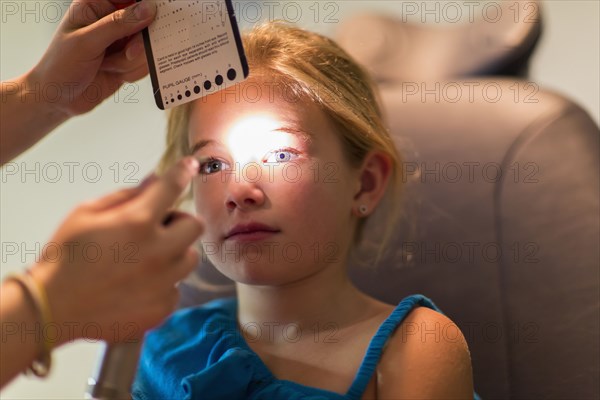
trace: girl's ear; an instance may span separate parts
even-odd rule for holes
[[[373,212],[379,202],[385,193],[392,171],[392,162],[390,157],[382,151],[372,150],[367,155],[359,171],[358,178],[358,183],[360,187],[353,200],[353,213],[359,217],[363,217]]]

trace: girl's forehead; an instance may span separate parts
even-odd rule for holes
[[[190,125],[190,133],[189,140],[192,147],[192,153],[208,144],[220,145],[231,149],[236,148],[241,152],[240,145],[248,150],[254,147],[274,144],[290,146],[297,145],[308,145],[313,142],[313,133],[302,124],[295,120],[287,119],[274,114],[264,113],[255,113],[235,117],[226,124],[211,124],[202,127]]]
[[[300,113],[308,107],[315,106],[312,102],[306,99],[302,99],[294,95],[285,93],[268,86],[250,83],[246,84],[242,83],[209,95],[195,101],[192,106],[192,111],[207,112],[213,112],[217,111],[228,112],[232,111],[239,112],[255,112],[261,110],[267,111],[268,110],[279,112],[295,114]]]
[[[189,133],[191,137],[200,135],[205,136],[212,136],[251,129],[257,130],[289,130],[310,136],[319,131],[329,128],[329,122],[323,111],[310,101],[287,99],[280,94],[266,95],[256,98],[236,97],[229,93],[224,91],[215,93],[197,101],[192,104],[189,120]]]

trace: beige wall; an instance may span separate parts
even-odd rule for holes
[[[71,120],[11,164],[12,171],[3,169],[0,198],[2,256],[1,275],[20,270],[35,261],[36,246],[42,247],[70,209],[83,200],[95,197],[120,187],[132,185],[149,172],[159,159],[163,146],[165,121],[164,116],[154,105],[150,83],[148,79],[126,87],[91,113]],[[543,3],[545,30],[532,62],[531,79],[543,87],[558,90],[581,104],[596,121],[600,121],[599,96],[599,3],[594,1],[551,0]],[[57,24],[43,20],[55,19],[55,11],[48,4],[65,7],[66,1],[14,1],[2,0],[0,62],[1,79],[6,80],[27,70],[38,60],[48,43]],[[2,398],[51,399],[81,398],[87,378],[93,370],[100,344],[81,342],[58,349],[55,353],[55,365],[48,380],[19,378],[0,393]],[[365,1],[320,2],[321,12],[315,24],[314,1],[297,2],[304,15],[302,22],[308,27],[327,33],[335,29],[335,23],[324,21],[327,13],[335,12],[334,17],[340,20],[361,9],[375,9],[396,12],[400,9],[398,1]],[[5,7],[9,2],[23,8],[26,2],[33,14],[25,14],[22,8],[17,15],[8,15]],[[23,169],[35,171],[23,176]],[[16,248],[16,254],[5,251]],[[250,22],[241,20],[245,27]]]

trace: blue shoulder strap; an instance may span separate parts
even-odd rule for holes
[[[418,306],[425,306],[440,312],[442,311],[428,298],[420,294],[414,294],[403,299],[394,310],[387,319],[383,322],[374,336],[371,340],[365,356],[358,371],[353,383],[347,393],[348,399],[360,399],[366,388],[372,376],[381,357],[383,348],[394,331],[401,323],[411,310]]]
[[[418,306],[424,306],[444,314],[430,299],[420,294],[415,294],[406,297],[401,301],[391,314],[381,325],[369,344],[367,351],[351,387],[347,393],[347,398],[359,400],[364,392],[372,376],[381,357],[384,346],[394,331],[402,322],[412,309]],[[482,400],[475,391],[473,395],[474,400]]]

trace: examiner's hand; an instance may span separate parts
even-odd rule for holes
[[[154,20],[156,13],[156,6],[153,1],[147,0],[130,5],[124,9],[118,9],[133,2],[133,0],[74,0],[65,15],[52,41],[40,62],[26,75],[27,87],[52,87],[53,105],[61,112],[68,116],[77,115],[91,110],[112,94],[125,82],[133,82],[144,77],[148,72],[143,43],[140,31]],[[54,101],[54,91],[60,87],[60,95]],[[123,41],[134,35],[122,49]]]
[[[175,309],[178,299],[176,283],[192,272],[200,258],[193,244],[203,231],[203,223],[194,216],[181,212],[176,212],[167,225],[163,224],[170,208],[186,187],[198,170],[197,161],[189,157],[172,166],[163,176],[151,178],[139,187],[119,191],[100,199],[82,204],[71,213],[44,248],[39,263],[32,267],[31,272],[46,288],[52,314],[60,332],[59,344],[83,337],[104,340],[111,343],[143,338],[144,331],[158,324]]]

